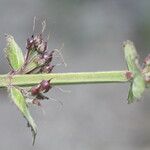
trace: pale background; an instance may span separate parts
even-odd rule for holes
[[[134,41],[142,60],[150,51],[150,0],[58,0],[0,0],[0,47],[1,51],[0,56],[0,74],[7,73],[9,69],[3,50],[6,44],[4,34],[12,34],[25,52],[25,42],[27,37],[32,34],[33,18],[35,16],[40,19],[47,19],[47,27],[44,35],[50,34],[49,49],[60,48],[64,42],[63,55],[68,65],[67,68],[60,66],[54,72],[100,71],[109,70],[121,70],[126,69],[126,67],[121,46],[123,41],[128,40]],[[96,85],[82,85],[66,86],[61,88],[67,90],[71,90],[71,93],[63,93],[55,88],[49,92],[49,96],[62,101],[64,105],[60,111],[59,104],[52,101],[45,101],[42,108],[43,109],[33,108],[31,112],[38,126],[38,134],[35,146],[32,146],[32,140],[30,130],[26,127],[26,123],[24,119],[8,97],[7,91],[1,88],[0,93],[0,150],[50,150],[116,150],[150,150],[150,97],[149,90],[146,91],[141,101],[131,105],[127,105],[127,100],[128,84],[98,84]],[[40,21],[38,29],[40,32]],[[46,112],[44,115],[42,109]]]

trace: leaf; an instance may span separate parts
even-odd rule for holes
[[[132,71],[134,73],[138,73],[140,71],[139,68],[138,55],[134,45],[133,42],[129,41],[125,41],[127,42],[123,42],[125,43],[123,44],[125,57],[129,71]]]
[[[133,73],[134,77],[132,81],[131,82],[131,83],[128,96],[128,103],[132,103],[136,100],[140,99],[145,89],[145,81],[142,73],[140,67],[138,59],[138,55],[136,49],[134,45],[131,41],[127,41],[125,42],[124,43],[124,47],[123,45],[124,49],[125,57],[129,71],[131,71]]]
[[[13,101],[21,112],[26,119],[28,123],[29,127],[31,127],[31,129],[33,136],[33,145],[34,145],[37,132],[37,128],[35,123],[32,117],[31,116],[29,111],[24,97],[22,93],[19,88],[17,88],[13,86],[12,87],[11,85],[10,90],[11,97]]]
[[[135,98],[140,99],[141,98],[143,93],[145,89],[145,82],[142,75],[137,75],[134,79],[132,87],[132,91]]]
[[[136,76],[130,86],[129,92],[128,95],[128,104],[130,104],[134,102],[135,100],[139,100],[142,96],[143,93],[145,89],[145,81],[143,80],[143,76],[141,79],[141,76]]]
[[[6,57],[7,58],[9,63],[12,68],[12,69],[17,70],[21,69],[21,68],[24,63],[24,59],[23,54],[21,49],[15,41],[13,37],[14,36],[9,35],[8,34],[6,38],[7,42],[7,45],[5,49]]]
[[[135,98],[132,91],[132,85],[131,83],[130,88],[128,94],[128,104],[134,103],[133,102]]]

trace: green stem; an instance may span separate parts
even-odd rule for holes
[[[53,84],[51,85],[60,85],[75,84],[79,84],[98,83],[107,83],[122,82],[126,82],[130,79],[127,79],[126,75],[126,71],[110,71],[106,72],[90,72],[72,73],[59,73],[41,74],[36,74],[20,75],[16,75],[12,76],[8,75],[0,75],[0,87],[5,87],[11,84],[12,85],[28,86],[37,84],[43,80],[47,80],[52,79],[51,83]]]

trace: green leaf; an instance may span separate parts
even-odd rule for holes
[[[134,73],[139,73],[140,70],[139,69],[138,55],[134,45],[131,41],[128,41],[124,42],[123,48],[124,46],[124,51],[125,57],[129,71],[132,71]]]
[[[21,68],[24,63],[24,59],[23,54],[21,49],[15,41],[13,37],[14,36],[9,35],[8,34],[6,38],[7,42],[7,45],[5,49],[6,57],[7,58],[9,63],[13,70],[17,70],[21,69]]]
[[[33,136],[33,146],[35,142],[36,133],[37,135],[37,128],[35,123],[32,117],[31,116],[27,106],[27,104],[23,95],[20,89],[13,86],[12,87],[11,85],[10,90],[11,97],[13,101],[21,112],[26,119],[28,123],[29,127],[31,127],[31,129]]]
[[[141,98],[143,93],[145,89],[145,82],[143,76],[139,74],[138,76],[137,74],[133,81],[132,90],[133,94],[135,98],[140,99]]]
[[[143,77],[139,76],[136,76],[133,80],[130,86],[129,92],[128,95],[128,104],[132,103],[136,100],[139,100],[142,96],[143,93],[145,89],[145,80],[144,82]]]
[[[124,43],[124,47],[123,45],[124,49],[125,57],[129,71],[131,71],[133,73],[134,77],[132,81],[131,82],[130,88],[128,96],[128,103],[132,103],[136,100],[140,99],[145,89],[145,81],[142,73],[141,70],[138,59],[138,55],[136,49],[134,45],[131,41],[127,41],[125,42]]]
[[[128,94],[128,104],[134,103],[133,102],[135,98],[132,91],[132,84],[131,82],[130,88]]]

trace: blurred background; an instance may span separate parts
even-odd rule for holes
[[[136,45],[141,61],[150,51],[150,0],[57,0],[0,0],[0,74],[7,73],[10,69],[6,60],[3,50],[6,44],[5,38],[4,34],[12,34],[25,52],[25,46],[26,40],[33,32],[33,19],[35,15],[38,21],[35,28],[36,32],[41,32],[41,23],[43,19],[47,19],[47,25],[44,36],[50,35],[49,46],[50,51],[55,48],[59,49],[64,44],[62,52],[65,60],[68,65],[66,68],[62,65],[55,68],[54,72],[67,72],[90,71],[125,70],[126,66],[123,55],[122,44],[124,40],[132,40]],[[0,89],[0,149],[10,150],[15,150],[19,149],[26,150],[32,150],[36,149],[40,150],[100,150],[150,150],[150,95],[148,89],[145,93],[141,101],[130,105],[127,104],[127,96],[129,84],[95,84],[87,85],[62,86],[63,90],[70,90],[70,93],[62,92],[55,86],[47,95],[63,102],[62,108],[58,103],[51,101],[44,101],[41,108],[35,107],[31,109],[32,114],[38,126],[38,133],[35,146],[32,146],[32,139],[30,130],[26,126],[26,122],[8,96],[6,89]]]

